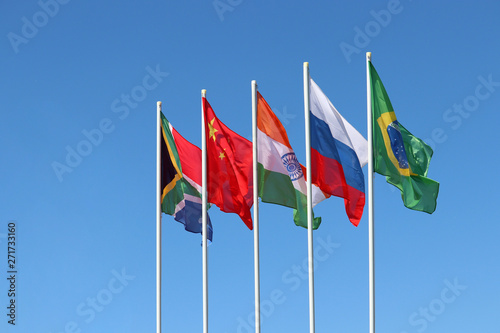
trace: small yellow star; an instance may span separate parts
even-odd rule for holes
[[[221,152],[219,156],[219,157],[222,161],[223,158],[225,158],[224,152]]]
[[[218,130],[214,128],[213,124],[215,120],[215,118],[213,118],[208,125],[209,129],[209,138],[213,138],[214,142],[216,140],[215,136],[215,132],[218,132]]]

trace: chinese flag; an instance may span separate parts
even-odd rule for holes
[[[207,152],[207,191],[208,197],[207,201],[218,206],[221,210],[225,212],[238,214],[249,229],[253,230],[252,220],[250,210],[253,203],[252,162],[252,143],[231,130],[216,117],[214,112],[207,100],[203,97],[203,108],[205,119],[205,129]]]

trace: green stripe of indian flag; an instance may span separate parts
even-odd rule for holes
[[[264,181],[272,181],[271,184],[281,184],[278,186],[283,186],[288,187],[290,182],[294,188],[305,196],[306,192],[306,183],[304,177],[301,178],[292,182],[281,157],[282,156],[288,153],[294,153],[292,149],[272,139],[259,129],[257,130],[258,153],[258,163],[267,173],[261,176],[260,171],[259,172],[259,197],[262,193],[262,185]],[[317,186],[313,186],[313,206],[325,199],[325,196]],[[278,175],[271,174],[271,172],[280,174]],[[288,207],[296,207],[295,205]],[[270,189],[273,186],[269,185]]]

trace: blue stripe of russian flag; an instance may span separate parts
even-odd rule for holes
[[[317,151],[320,156],[325,157],[331,161],[322,161],[327,165],[335,162],[339,164],[334,168],[342,167],[346,184],[363,193],[365,189],[364,184],[364,176],[357,156],[354,150],[345,144],[334,138],[328,125],[322,120],[318,118],[311,112],[310,115],[311,137],[311,148]]]

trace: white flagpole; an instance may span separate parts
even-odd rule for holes
[[[201,92],[202,100],[202,173],[202,253],[203,285],[203,332],[208,333],[208,289],[207,244],[207,151],[206,146],[205,125],[206,121],[205,118],[203,98],[206,98],[206,91],[204,88]]]
[[[375,333],[375,268],[374,253],[375,249],[374,244],[374,201],[373,180],[374,174],[373,157],[373,153],[372,102],[370,75],[370,70],[371,52],[366,52],[367,90],[367,118],[368,164],[368,208],[369,220],[368,224],[369,242],[369,317],[370,333]]]
[[[156,278],[157,282],[156,287],[156,301],[156,328],[157,326],[156,332],[161,333],[161,230],[162,232],[161,223],[161,151],[161,118],[160,116],[162,108],[162,102],[158,100],[157,105],[157,185],[156,190],[157,194],[156,231]]]
[[[314,271],[313,260],[314,262],[313,253],[313,225],[312,202],[311,168],[311,154],[310,131],[310,99],[309,92],[310,88],[309,83],[309,62],[304,62],[303,66],[304,88],[304,100],[306,144],[306,160],[307,170],[306,174],[307,178],[307,198],[308,232],[308,260],[309,282],[309,307],[310,329],[310,333],[315,333],[315,320],[314,297]]]
[[[255,80],[251,81],[252,101],[252,131],[253,153],[253,192],[254,222],[253,226],[254,230],[254,268],[255,290],[255,332],[260,333],[260,279],[259,247],[259,217],[258,194],[257,148],[257,85]]]

